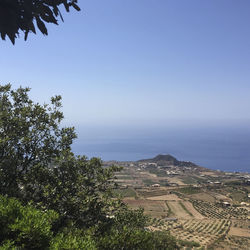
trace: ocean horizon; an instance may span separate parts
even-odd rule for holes
[[[90,158],[93,157],[98,157],[105,161],[136,161],[142,159],[152,158],[159,154],[169,154],[175,157],[179,160],[190,161],[198,165],[215,170],[238,172],[250,172],[250,129],[213,129],[208,129],[172,130],[167,129],[155,130],[150,132],[140,133],[127,133],[122,136],[118,135],[111,136],[110,133],[88,136],[79,138],[73,145],[73,152],[79,155],[85,155]]]

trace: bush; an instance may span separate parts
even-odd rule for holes
[[[7,249],[7,246],[16,246],[21,247],[27,249],[45,249],[48,247],[53,236],[52,230],[52,226],[54,222],[58,219],[58,214],[51,210],[44,212],[40,210],[36,209],[30,205],[24,206],[17,200],[13,198],[8,198],[0,195],[0,244],[2,244],[2,249]]]
[[[75,249],[79,249],[96,250],[97,248],[95,243],[91,236],[85,236],[76,232],[72,233],[73,232],[66,234],[62,233],[58,234],[55,238],[52,239],[50,247],[51,250],[59,250]]]
[[[98,249],[109,250],[119,250],[121,249],[128,250],[132,249],[137,250],[161,250],[180,249],[177,245],[176,240],[166,232],[161,231],[151,232],[140,229],[131,229],[127,227],[123,227],[123,229],[119,231],[114,229],[107,234],[99,240],[98,245]]]

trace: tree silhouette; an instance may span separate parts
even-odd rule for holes
[[[28,34],[30,32],[36,33],[35,23],[38,28],[44,35],[48,35],[48,32],[45,23],[51,23],[58,24],[57,18],[59,15],[63,22],[63,18],[58,7],[63,4],[68,13],[71,7],[72,7],[79,11],[81,10],[77,4],[77,0],[0,0],[0,35],[4,41],[7,35],[14,45],[16,39],[19,35],[19,30],[23,31],[25,36],[24,39],[27,40]]]

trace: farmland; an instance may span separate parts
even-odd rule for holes
[[[248,195],[250,192],[249,184],[246,180],[249,178],[249,174],[227,173],[205,169],[188,163],[188,167],[183,163],[178,166],[161,163],[160,165],[151,159],[151,162],[128,162],[116,163],[123,167],[123,171],[117,175],[118,188],[116,191],[127,205],[134,209],[142,207],[146,215],[150,216],[152,222],[148,227],[149,230],[164,230],[168,231],[179,240],[180,245],[184,249],[249,249],[250,243],[250,199]]]

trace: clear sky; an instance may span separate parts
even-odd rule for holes
[[[80,12],[73,11],[64,14],[64,23],[60,22],[59,26],[48,25],[49,36],[30,34],[26,43],[21,35],[14,47],[10,41],[0,41],[0,76],[1,84],[11,82],[15,88],[20,85],[32,87],[31,96],[39,102],[48,102],[51,95],[62,94],[66,124],[90,127],[117,127],[121,126],[150,127],[165,126],[169,124],[183,126],[197,124],[226,125],[231,124],[250,125],[250,0],[244,0],[114,0],[79,0]]]

